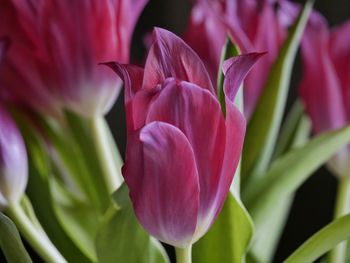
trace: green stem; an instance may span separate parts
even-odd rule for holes
[[[19,204],[10,204],[6,211],[9,216],[15,223],[21,233],[36,251],[46,262],[51,263],[65,263],[67,262],[57,249],[51,242],[43,230],[35,227],[33,223],[29,219]]]
[[[339,178],[337,194],[335,207],[335,211],[334,218],[336,219],[340,217],[349,213],[350,211],[350,177],[348,176],[344,176]],[[332,263],[340,263],[345,262],[346,254],[346,250],[347,242],[345,241],[336,246],[330,253],[329,256],[329,262]]]
[[[111,193],[118,189],[121,184],[123,180],[121,176],[121,167],[123,162],[118,150],[113,149],[114,145],[112,139],[108,126],[103,116],[95,116],[92,120],[91,126],[95,145],[101,166],[103,170],[103,176],[109,191]]]
[[[192,245],[189,246],[185,248],[175,248],[176,256],[177,263],[191,263],[192,261],[191,251],[192,249]]]

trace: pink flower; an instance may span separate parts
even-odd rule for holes
[[[144,69],[134,66],[115,63],[108,63],[125,82],[125,101],[128,135],[126,162],[122,172],[130,191],[130,196],[137,216],[140,222],[147,231],[160,240],[178,247],[184,247],[194,242],[204,235],[220,211],[232,181],[241,152],[245,130],[245,119],[238,109],[234,106],[233,101],[240,83],[260,54],[249,54],[233,58],[225,63],[224,69],[226,76],[224,87],[226,96],[226,118],[222,112],[216,93],[208,74],[199,58],[183,41],[173,34],[163,29],[154,29],[153,42],[148,55]]]
[[[86,116],[97,114],[102,114],[108,111],[114,102],[119,91],[119,85],[115,81],[112,73],[102,69],[98,65],[99,61],[116,60],[122,63],[128,62],[130,42],[136,21],[147,0],[109,0],[87,1],[55,0],[39,0],[35,1],[19,0],[0,0],[0,15],[2,23],[0,29],[0,36],[8,36],[11,42],[4,68],[0,73],[3,87],[0,91],[0,97],[25,105],[45,113],[57,114],[63,109],[69,109]]]
[[[311,118],[314,132],[318,133],[342,127],[350,123],[350,21],[332,30],[329,29],[326,21],[321,15],[314,13],[308,25],[302,42],[303,72],[303,78],[300,87],[301,95],[304,101],[307,112]],[[347,146],[329,163],[331,168],[339,175],[344,175],[349,173],[350,169],[350,150]]]
[[[10,203],[17,203],[23,194],[27,183],[28,175],[27,156],[23,140],[15,124],[7,112],[0,106],[0,208],[6,207]]]
[[[233,42],[237,44],[243,53],[256,51],[263,52],[267,51],[267,55],[262,58],[247,76],[244,90],[245,116],[250,117],[253,112],[263,87],[266,81],[272,65],[277,57],[279,49],[287,34],[287,29],[294,19],[298,11],[298,7],[285,0],[264,0],[260,1],[256,0],[196,0],[191,15],[187,31],[185,35],[186,42],[200,55],[209,71],[213,81],[215,84],[220,57],[220,54],[224,44],[226,36],[229,34],[233,37]]]

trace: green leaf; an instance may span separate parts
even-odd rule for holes
[[[63,125],[59,125],[55,120],[46,119],[42,119],[41,124],[50,142],[53,146],[52,152],[55,157],[53,161],[57,166],[60,166],[60,170],[66,171],[66,176],[75,192],[83,198],[89,199],[91,203],[95,204],[94,191],[94,187],[93,183],[89,179],[89,171],[80,155],[81,153],[79,147],[72,137],[69,127]]]
[[[294,197],[293,195],[283,198],[275,200],[273,210],[274,211],[267,215],[263,222],[256,226],[259,228],[254,236],[253,240],[252,245],[249,251],[249,255],[251,255],[255,258],[260,260],[257,262],[272,262],[272,259],[277,248],[278,243],[287,220],[291,207]]]
[[[91,119],[86,119],[73,113],[67,111],[65,116],[67,121],[75,143],[77,144],[79,154],[75,157],[83,160],[85,166],[84,173],[86,173],[81,180],[87,180],[89,187],[89,195],[95,207],[99,209],[103,213],[108,207],[110,203],[110,199],[109,190],[107,184],[104,179],[104,170],[99,161],[99,156],[97,153],[96,145],[94,144],[95,138],[94,138],[92,126],[93,124]]]
[[[254,180],[259,175],[264,174],[270,162],[276,142],[286,103],[293,66],[299,43],[313,5],[313,1],[308,1],[305,5],[297,20],[291,30],[285,42],[281,48],[277,59],[271,70],[266,84],[260,97],[255,110],[248,125],[243,154],[242,161],[242,180],[250,179],[247,183]]]
[[[319,167],[333,155],[343,146],[350,142],[350,126],[346,127],[335,131],[328,132],[318,136],[303,146],[293,150],[275,161],[265,176],[255,182],[254,187],[245,190],[243,198],[253,218],[257,231],[260,229],[259,225],[262,225],[267,216],[274,211],[275,201],[289,196],[294,193],[303,182]]]
[[[216,221],[211,228],[208,233],[193,246],[193,261],[200,263],[225,262],[239,263],[244,262],[245,257],[253,232],[253,224],[247,212],[241,202],[230,193],[229,194],[222,210]]]
[[[115,202],[107,211],[95,242],[96,246],[98,262],[105,263],[112,263],[117,262],[132,263],[136,262],[141,263],[164,263],[169,261],[165,252],[160,243],[148,235],[139,224],[134,214],[132,206],[128,196],[128,190],[124,183],[116,192],[113,196],[114,202]]]
[[[87,257],[90,255],[85,255],[76,245],[65,232],[57,218],[55,210],[53,197],[51,192],[50,181],[49,181],[53,171],[49,157],[42,141],[30,127],[30,123],[24,123],[22,119],[22,133],[25,139],[29,158],[29,178],[27,192],[32,204],[36,215],[45,231],[48,235],[50,239],[69,262],[92,262],[92,260]],[[26,210],[30,218],[33,218],[31,210],[31,209],[27,204]],[[32,222],[37,225],[37,222]]]
[[[294,198],[294,194],[279,199],[274,202],[273,212],[269,213],[261,224],[256,226],[257,228],[256,234],[254,237],[254,241],[249,253],[252,254],[262,262],[271,262],[276,249],[290,211],[291,205]],[[284,133],[282,138],[285,140],[286,144],[280,148],[283,153],[287,152],[297,147],[303,146],[307,141],[311,127],[309,120],[305,117],[303,117],[303,108],[298,106],[298,117],[295,121],[295,111],[290,114],[284,126],[284,131],[288,129],[293,132],[288,133]]]
[[[284,122],[277,140],[276,147],[274,151],[273,160],[274,160],[284,154],[292,147],[289,146],[293,143],[295,135],[297,131],[299,125],[300,127],[300,122],[303,117],[304,113],[304,109],[302,103],[298,100],[296,101],[295,101],[291,109],[288,113],[285,121]]]
[[[70,238],[84,254],[88,256],[92,261],[96,262],[96,256],[94,244],[94,241],[100,221],[99,220],[99,211],[96,210],[88,204],[76,198],[67,191],[62,184],[53,178],[50,178],[50,187],[53,200],[53,206],[56,217],[62,227]]]
[[[31,263],[32,261],[30,257],[24,247],[20,236],[18,231],[14,223],[6,216],[0,212],[0,246],[5,256],[8,263]]]
[[[350,238],[350,215],[346,215],[332,222],[311,237],[290,256],[283,263],[306,263],[313,262],[341,242],[346,240]]]

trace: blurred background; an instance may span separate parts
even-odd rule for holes
[[[333,204],[335,199],[336,179],[328,172],[326,168],[321,168],[299,189],[295,197],[291,213],[281,240],[278,249],[274,262],[281,262],[309,237],[318,230],[331,221],[333,212]],[[144,45],[145,41],[145,36],[156,26],[170,30],[181,36],[186,27],[191,7],[191,0],[150,0],[143,13],[139,21],[134,34],[131,54],[133,63],[138,64],[142,63],[146,50]],[[350,0],[316,0],[315,8],[325,16],[331,26],[335,26],[350,18]],[[115,106],[107,117],[117,140],[118,145],[123,155],[124,153],[125,145],[119,142],[125,142],[125,119],[123,109],[123,97],[122,93]],[[298,57],[294,71],[292,85],[289,98],[289,107],[298,94],[297,88],[300,78],[301,67],[299,58]],[[302,3],[304,1],[296,1]]]

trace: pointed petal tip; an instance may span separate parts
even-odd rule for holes
[[[268,52],[255,52],[253,53],[249,53],[233,57],[229,59],[224,62],[222,68],[225,76],[224,85],[224,91],[229,100],[230,100],[232,103],[242,82],[253,66],[261,57]]]
[[[262,57],[267,54],[268,54],[268,51],[265,51],[261,52],[253,52],[247,53],[240,55],[232,57],[228,59],[223,62],[222,69],[225,76],[226,74],[229,69],[233,64],[240,63],[244,60],[245,62],[254,64],[256,62]]]

